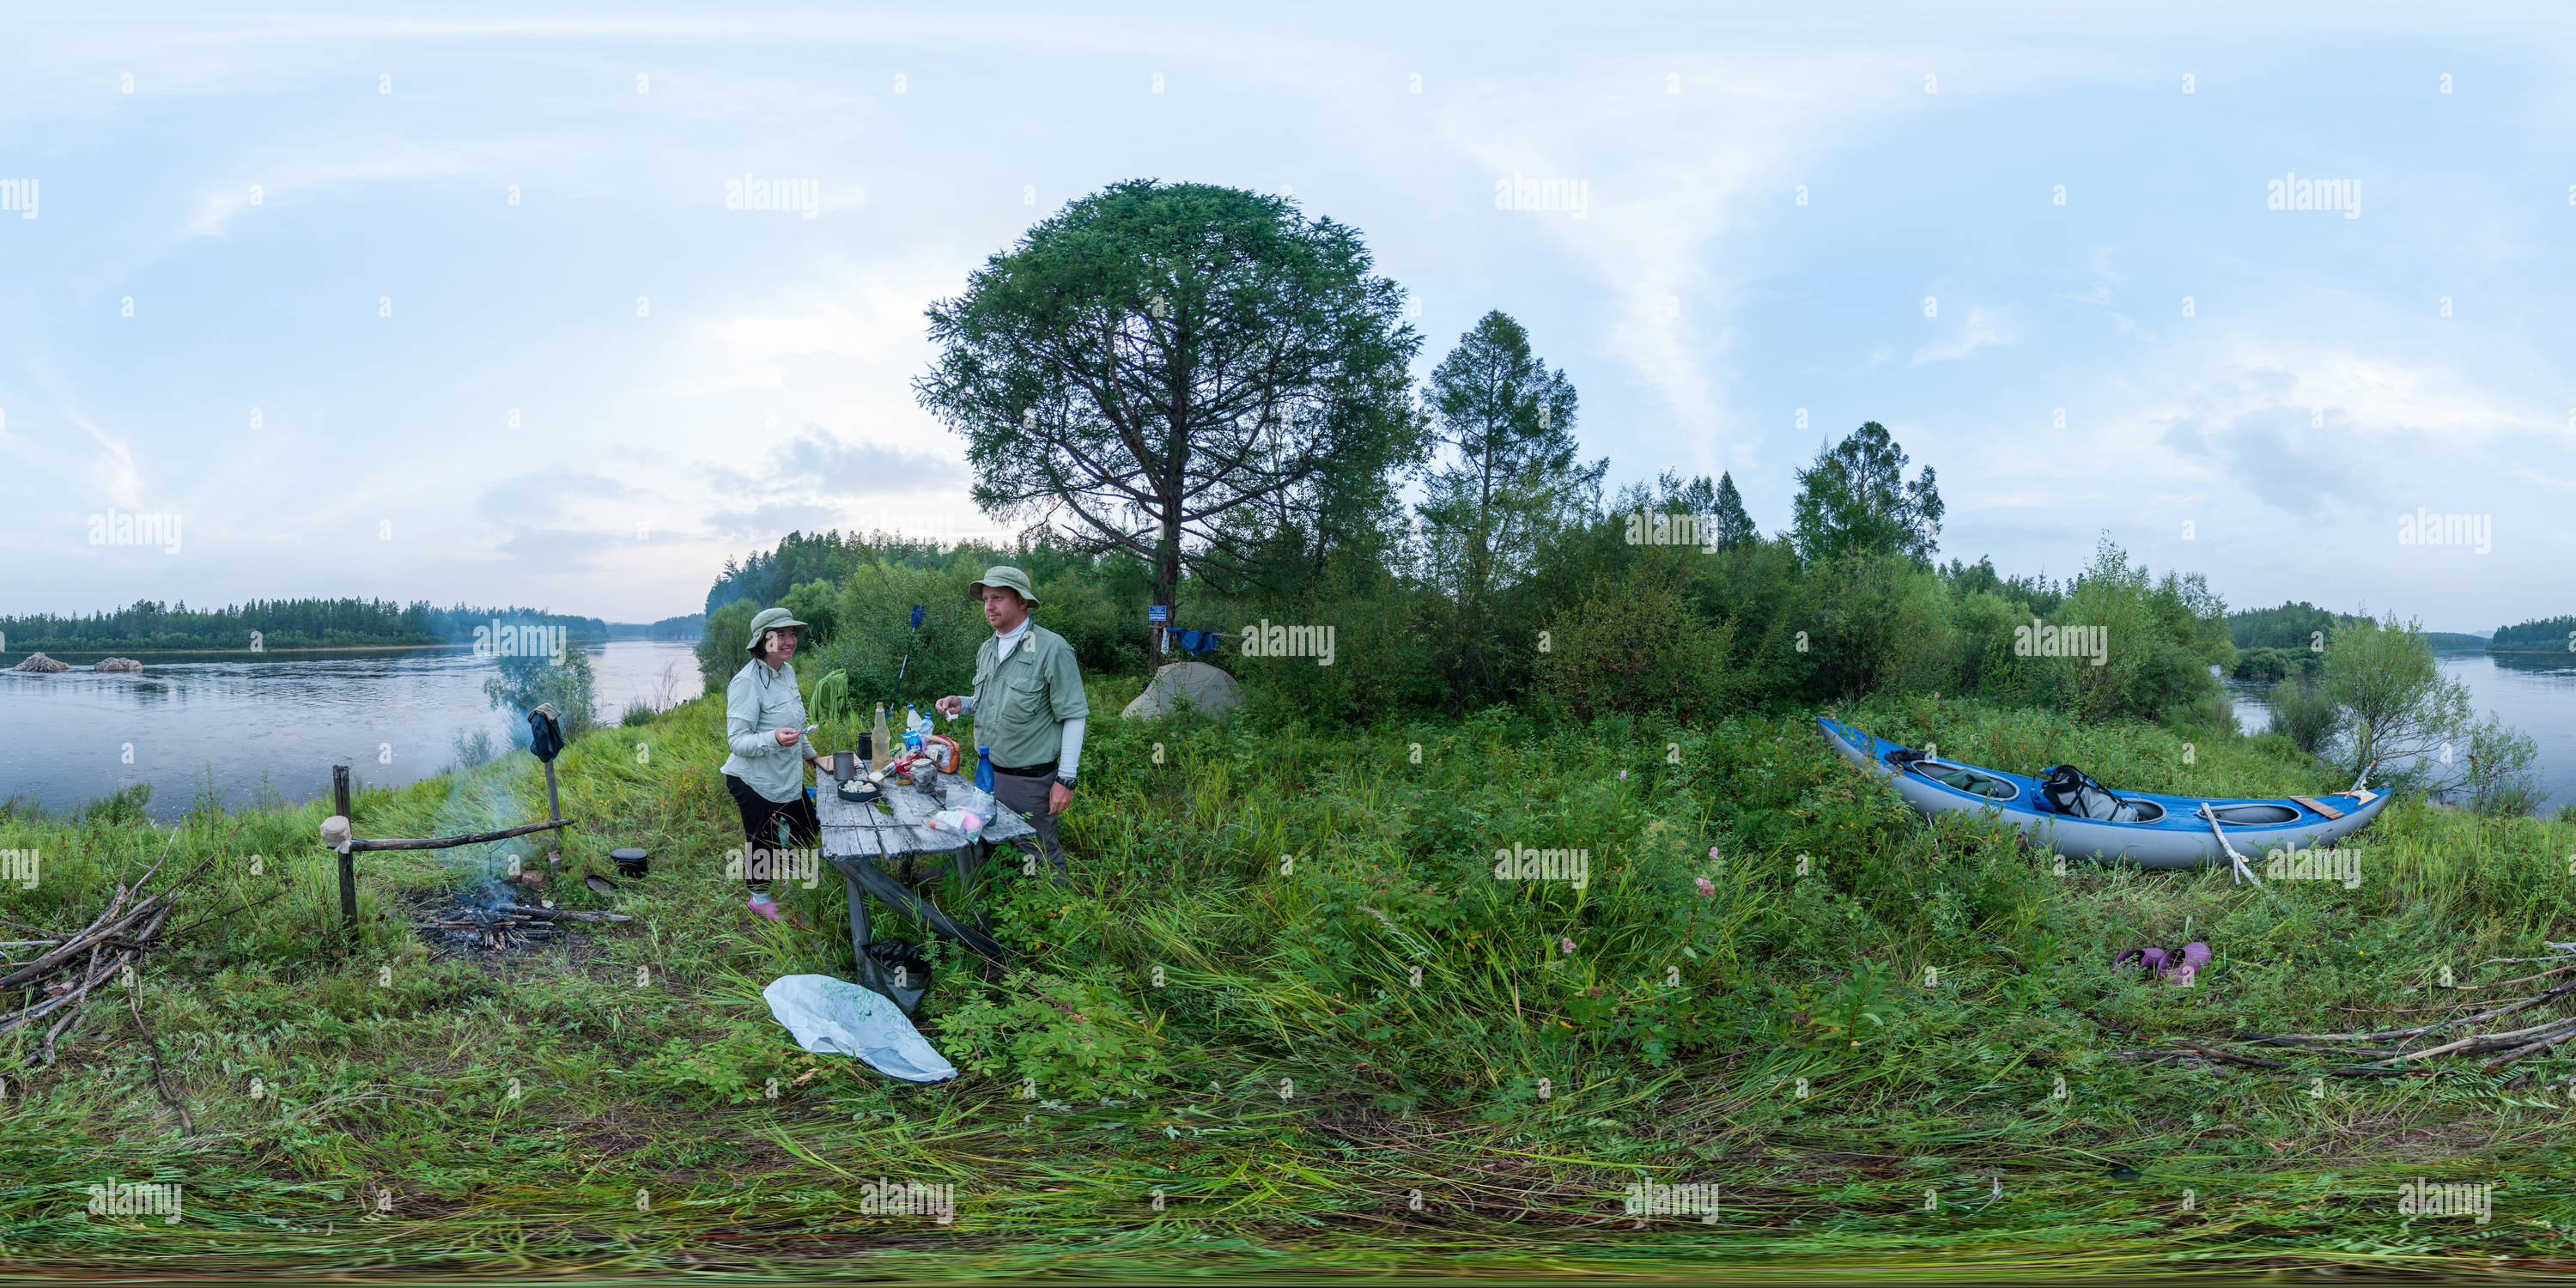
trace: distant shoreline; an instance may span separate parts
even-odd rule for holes
[[[412,651],[447,649],[473,649],[473,643],[440,643],[436,644],[396,644],[249,649],[103,650],[94,649],[58,652],[44,649],[0,651],[0,662],[9,665],[39,652],[56,659],[126,657],[140,660],[155,657],[188,657],[211,658],[225,657],[258,658],[286,655]],[[690,645],[693,641],[639,639],[629,640],[581,639],[568,641],[568,647],[626,642]]]

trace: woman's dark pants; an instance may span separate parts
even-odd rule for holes
[[[755,892],[767,890],[770,876],[781,870],[772,856],[778,847],[779,818],[787,819],[792,845],[811,847],[819,844],[819,823],[813,802],[801,793],[789,802],[771,802],[734,775],[727,774],[724,779],[740,813],[747,843],[743,872],[746,885]]]

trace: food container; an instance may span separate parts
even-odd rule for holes
[[[649,870],[649,856],[647,850],[640,848],[620,848],[611,851],[611,858],[616,862],[620,875],[631,879],[645,877]]]

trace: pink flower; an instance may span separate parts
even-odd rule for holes
[[[1720,847],[1712,845],[1708,851],[1708,855],[1711,860],[1718,860],[1721,858]]]
[[[1560,938],[1559,949],[1562,954],[1571,955],[1575,950],[1575,943],[1568,937]]]
[[[1695,879],[1698,895],[1704,897],[1713,897],[1714,889],[1713,883],[1707,877],[1699,877]]]
[[[1628,776],[1628,770],[1623,769],[1618,772],[1618,779],[1623,780]]]

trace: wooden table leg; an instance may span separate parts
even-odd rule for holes
[[[856,958],[857,982],[870,989],[891,996],[879,977],[875,961],[866,950],[872,939],[869,915],[866,909],[865,896],[856,877],[845,871],[844,875],[850,930]]]

